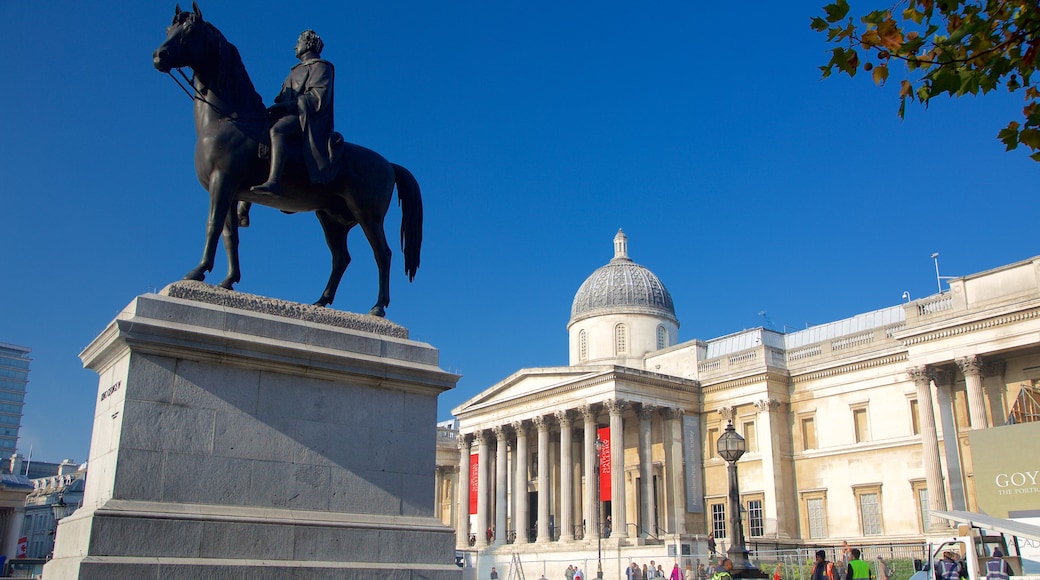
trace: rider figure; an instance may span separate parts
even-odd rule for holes
[[[319,58],[325,44],[313,30],[305,30],[299,37],[295,50],[296,56],[301,62],[293,67],[268,112],[274,123],[270,130],[271,146],[271,158],[269,179],[265,183],[251,188],[254,192],[272,195],[280,194],[279,182],[285,162],[287,140],[293,137],[303,137],[303,155],[311,184],[329,183],[335,176],[342,137],[334,132],[333,102],[334,69],[332,64]]]

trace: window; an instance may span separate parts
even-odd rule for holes
[[[760,537],[764,535],[763,501],[759,499],[747,501],[746,507],[748,516],[748,525],[749,535],[753,537]]]
[[[917,512],[919,528],[921,533],[927,532],[930,519],[929,512],[929,497],[927,485],[924,480],[918,480],[911,483],[917,506]]]
[[[806,450],[817,449],[817,443],[814,417],[805,417],[801,419],[801,429],[802,449]]]
[[[583,329],[579,333],[579,360],[583,361],[588,359],[587,331]]]
[[[862,534],[865,536],[876,535],[881,535],[881,518],[879,494],[875,492],[865,492],[858,495]]]
[[[911,430],[913,435],[920,435],[920,424],[919,405],[917,399],[913,399],[909,401],[910,406]]]
[[[825,538],[827,535],[825,507],[825,498],[821,496],[806,498],[806,509],[809,537],[813,539],[821,538]]]
[[[712,533],[716,539],[722,538],[726,538],[726,524],[725,503],[715,503],[711,505],[711,525]]]
[[[743,434],[746,444],[746,451],[750,453],[754,453],[758,452],[756,428],[756,423],[753,420],[744,422],[742,426]]]
[[[615,355],[622,355],[628,353],[627,344],[627,339],[626,326],[623,324],[618,324],[615,328]]]
[[[867,416],[867,411],[866,407],[862,407],[852,409],[854,431],[855,431],[855,443],[861,443],[869,441],[869,434]]]
[[[718,458],[717,447],[717,441],[719,437],[719,427],[713,427],[708,429],[706,438],[707,452],[707,456],[709,459]]]
[[[667,345],[667,331],[663,325],[659,325],[657,328],[657,350],[664,349]]]
[[[865,536],[875,536],[883,534],[883,526],[881,504],[881,483],[852,487],[858,512],[861,534]]]

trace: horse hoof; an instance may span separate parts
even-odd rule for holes
[[[323,307],[327,307],[331,302],[324,299],[321,299],[313,303],[314,306]]]
[[[369,315],[380,317],[385,317],[385,311],[383,307],[377,305],[370,310]]]
[[[183,279],[185,280],[204,281],[205,277],[205,270],[200,268],[196,268],[191,271],[185,275]]]
[[[240,280],[228,278],[224,280],[218,285],[221,287],[229,290],[233,290],[233,285]]]

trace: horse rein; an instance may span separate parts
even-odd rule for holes
[[[192,87],[192,91],[189,91],[171,71],[166,72],[193,102],[197,100],[209,105],[212,109],[225,118],[232,120],[244,119],[249,120],[259,120],[267,117],[261,116],[246,116],[234,114],[230,115],[228,114],[218,106],[206,99],[199,90],[195,88],[193,80],[188,78],[181,68],[176,68],[177,71],[188,85]]]

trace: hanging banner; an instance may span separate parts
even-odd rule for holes
[[[701,482],[703,477],[702,467],[703,463],[700,427],[700,416],[696,414],[685,414],[682,419],[683,429],[683,442],[685,470],[685,481],[686,511],[690,513],[704,513],[704,494]]]
[[[604,443],[599,453],[600,469],[600,501],[611,501],[611,452],[610,431],[610,427],[602,427],[598,429],[598,439]]]
[[[470,460],[469,489],[469,513],[472,515],[477,514],[479,475],[479,454],[471,454]]]

